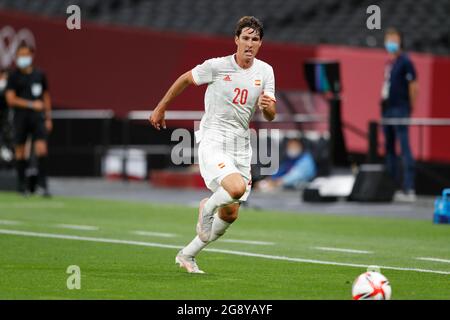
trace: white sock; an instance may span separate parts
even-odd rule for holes
[[[236,202],[223,187],[219,187],[213,195],[208,199],[203,208],[204,212],[215,212],[219,208],[226,205]],[[197,236],[184,248],[181,253],[192,256],[196,256],[209,242],[204,242]],[[215,240],[225,233],[225,230],[231,225],[219,218],[217,212],[214,217],[211,234],[211,238]]]
[[[218,213],[214,214],[214,218],[212,226],[212,230],[211,235],[209,241],[214,241],[216,240],[223,235],[231,224],[231,223],[225,221],[219,217]]]
[[[207,246],[208,242],[203,242],[197,235],[184,249],[183,247],[182,253],[186,255],[193,256],[195,257],[203,248]]]
[[[229,195],[229,194],[223,187],[219,187],[213,195],[209,198],[205,204],[203,209],[205,214],[215,212],[218,208],[232,203],[238,201],[234,199]]]

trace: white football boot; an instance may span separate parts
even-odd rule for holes
[[[194,257],[192,256],[182,254],[182,250],[180,250],[177,255],[175,259],[175,264],[179,264],[180,268],[184,268],[190,273],[197,273],[201,274],[205,273],[204,271],[200,270],[198,266]]]

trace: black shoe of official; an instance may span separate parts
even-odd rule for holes
[[[31,193],[29,194],[34,194],[38,188],[37,177],[36,175],[30,175],[27,180],[28,184],[28,191]]]

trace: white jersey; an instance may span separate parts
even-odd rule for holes
[[[246,69],[241,68],[235,60],[235,55],[228,55],[230,56],[210,59],[192,69],[192,75],[196,85],[208,84],[205,96],[205,113],[201,121],[200,130],[195,134],[198,142],[205,136],[218,136],[225,137],[242,138],[247,142],[249,139],[249,124],[257,106],[258,99],[262,92],[275,100],[275,83],[273,69],[269,64],[255,58],[253,64],[250,68]]]

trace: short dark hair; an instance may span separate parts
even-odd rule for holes
[[[396,34],[400,36],[401,38],[402,34],[401,31],[398,29],[394,27],[390,27],[386,29],[385,34],[385,35]]]
[[[388,27],[385,32],[385,36],[388,35],[395,34],[399,36],[400,40],[400,48],[404,49],[403,48],[403,46],[404,38],[403,33],[398,29],[394,27]]]
[[[253,29],[257,32],[260,37],[260,39],[262,39],[264,34],[263,25],[256,17],[252,16],[242,16],[244,17],[240,18],[236,25],[235,32],[235,36],[239,37],[243,29],[248,27]]]
[[[31,53],[34,53],[34,48],[26,42],[25,41],[21,41],[18,46],[16,50],[16,53],[20,51],[19,50],[26,48],[26,49],[30,50]]]

